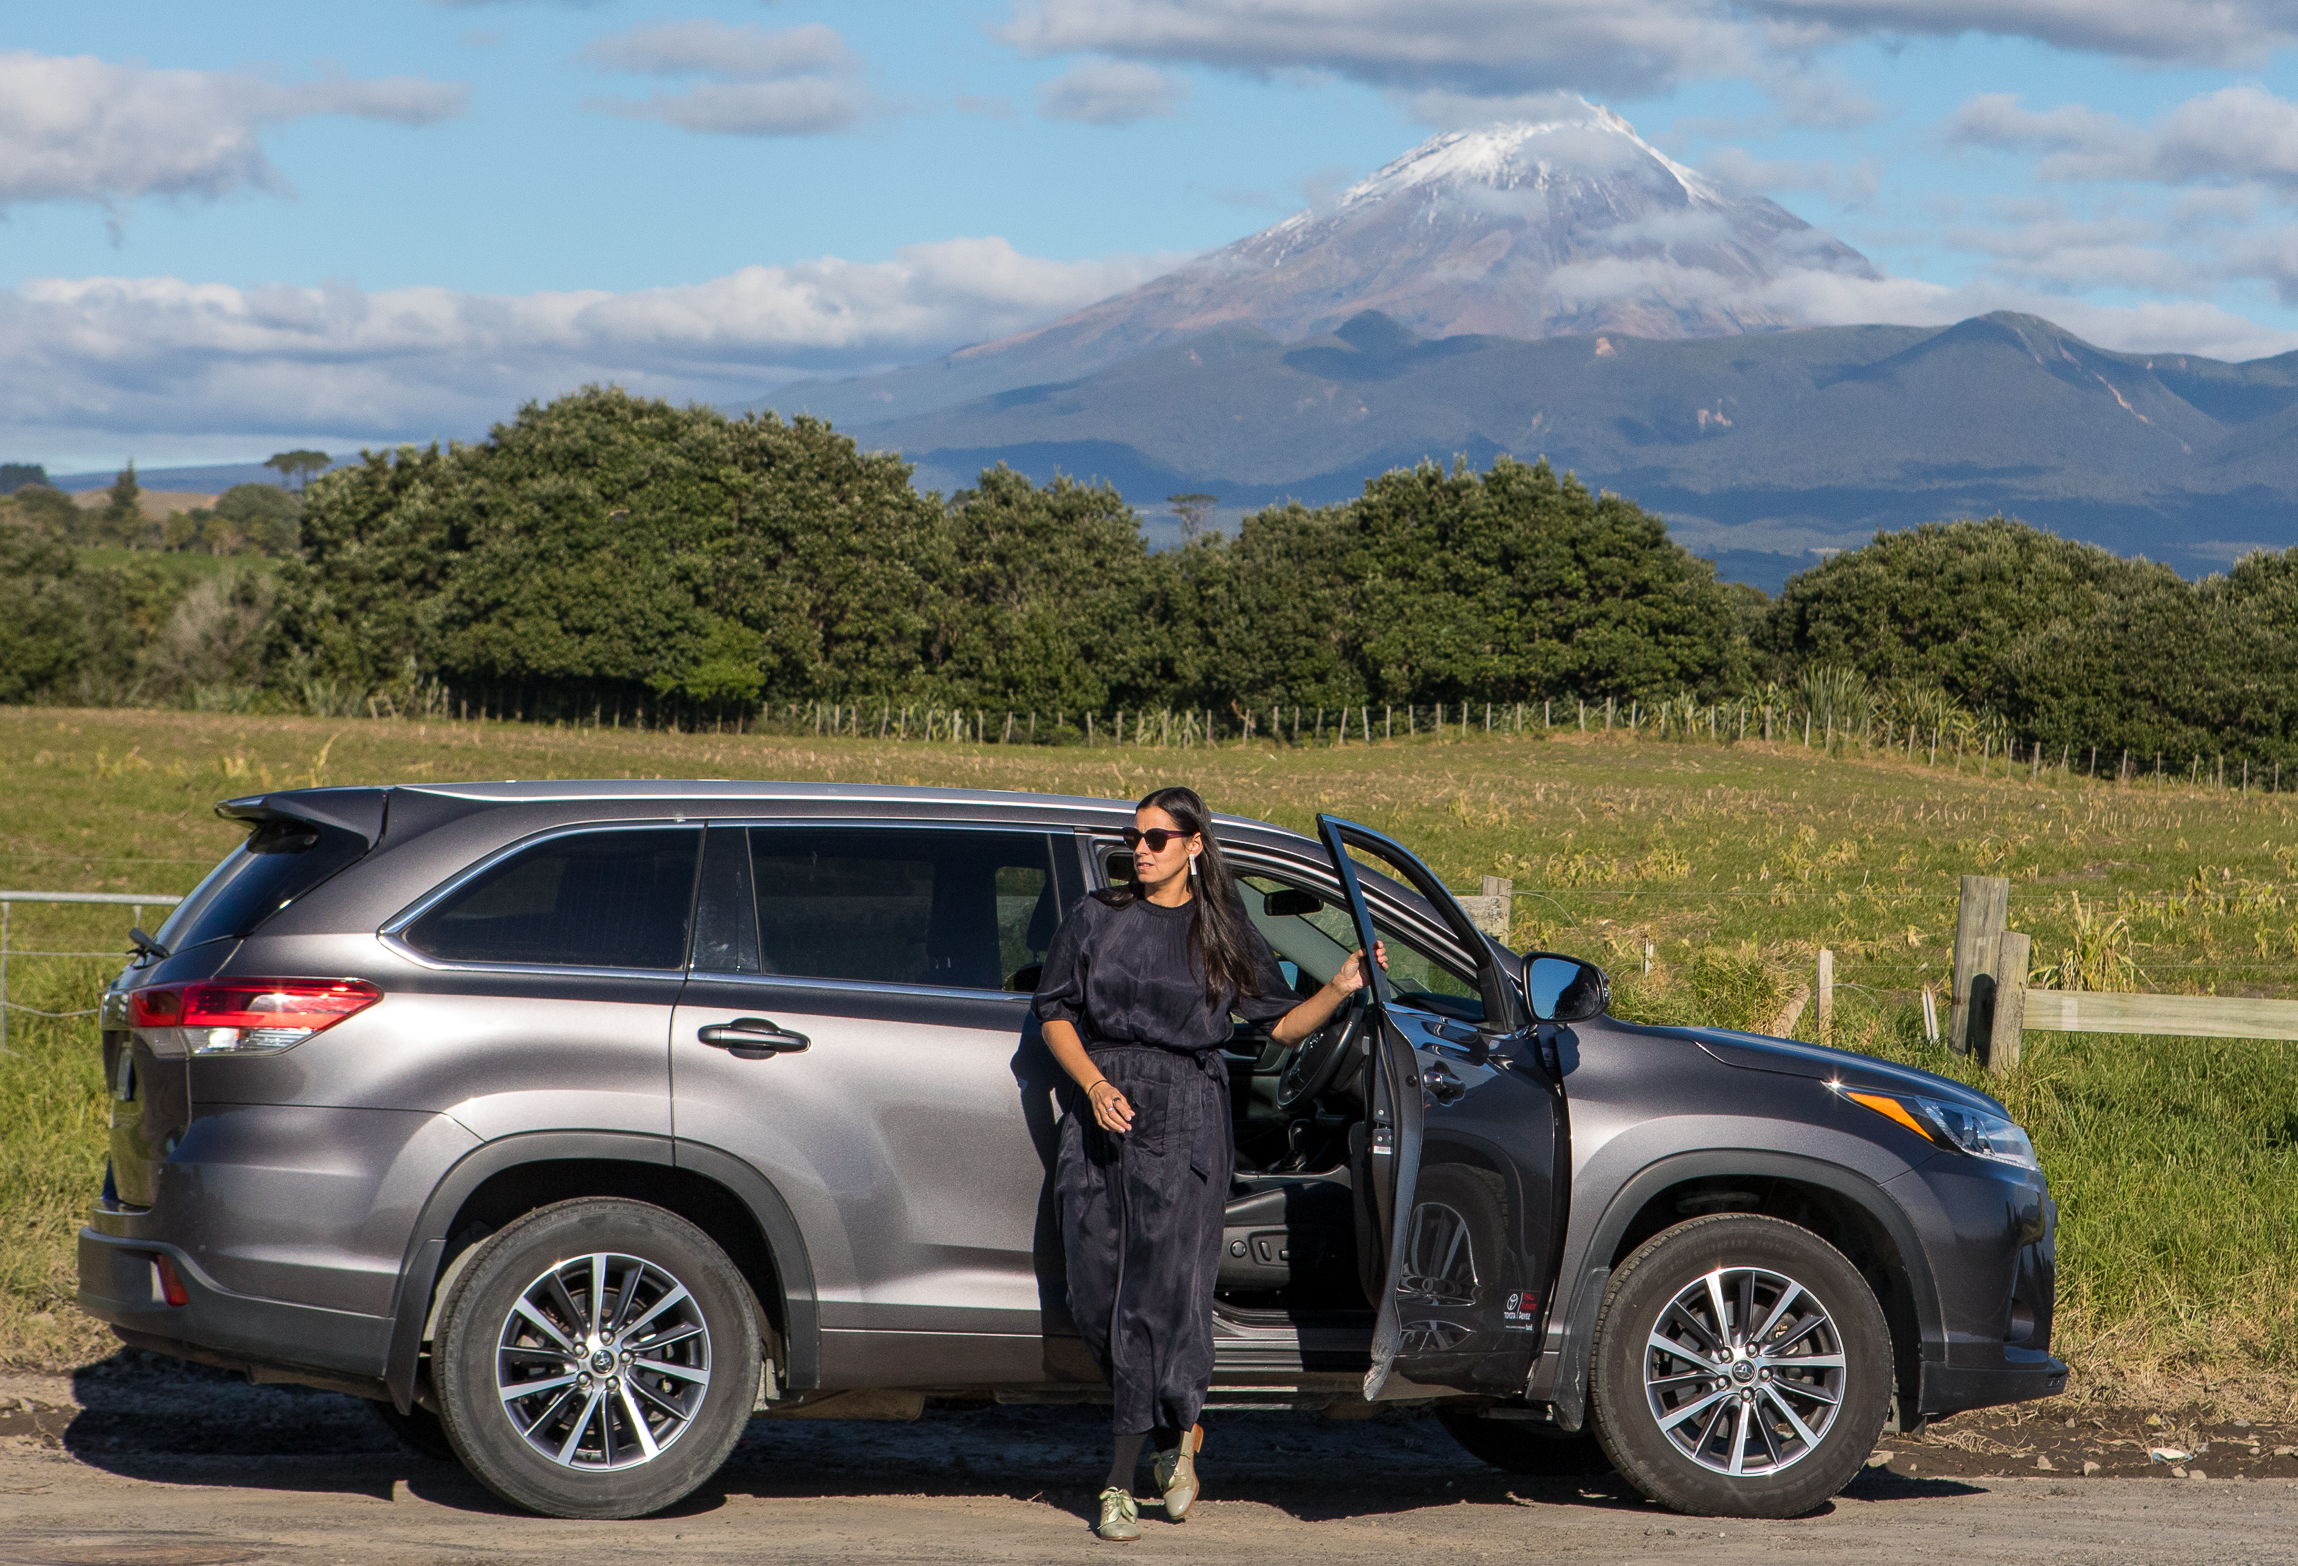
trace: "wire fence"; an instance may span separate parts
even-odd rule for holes
[[[174,907],[182,898],[171,894],[0,890],[0,1052],[13,1053],[7,1050],[9,1012],[54,1019],[94,1015],[98,1008],[58,1011],[43,1010],[8,999],[10,959],[111,957],[125,955],[118,951],[55,950],[34,948],[16,949],[11,942],[14,906],[19,903],[51,905],[92,904],[130,907],[133,924],[140,928],[145,907]]]

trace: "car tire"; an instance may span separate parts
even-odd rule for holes
[[[668,1507],[709,1478],[729,1454],[753,1410],[759,1384],[760,1346],[756,1304],[746,1281],[699,1228],[664,1209],[631,1200],[587,1197],[538,1209],[491,1235],[456,1279],[442,1307],[431,1367],[443,1426],[463,1466],[504,1500],[551,1517],[629,1519]],[[513,1389],[531,1381],[537,1390],[521,1397]]]
[[[1592,1431],[1566,1433],[1542,1423],[1484,1418],[1469,1410],[1440,1409],[1437,1416],[1444,1429],[1471,1455],[1507,1473],[1536,1477],[1577,1478],[1612,1474],[1613,1465]]]
[[[382,1422],[403,1445],[420,1456],[438,1461],[453,1463],[459,1461],[437,1414],[418,1405],[403,1413],[390,1401],[377,1401],[371,1405]]]
[[[1892,1388],[1893,1358],[1889,1333],[1873,1290],[1843,1255],[1810,1231],[1774,1218],[1721,1213],[1684,1223],[1649,1240],[1612,1274],[1599,1312],[1593,1350],[1590,1403],[1598,1439],[1619,1472],[1647,1496],[1677,1511],[1698,1515],[1775,1518],[1803,1515],[1825,1503],[1858,1473],[1882,1428]]]

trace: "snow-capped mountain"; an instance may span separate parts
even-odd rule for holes
[[[1588,105],[1582,116],[1439,134],[1347,190],[1329,210],[1305,212],[1215,253],[1204,262],[1081,313],[1161,319],[1165,331],[1195,332],[1213,325],[1249,322],[1287,340],[1327,330],[1361,310],[1378,309],[1426,338],[1474,332],[1530,339],[1613,330],[1649,338],[1721,335],[1791,324],[1791,317],[1757,297],[1761,286],[1793,272],[1820,269],[1874,275],[1865,258],[1766,199],[1726,189],[1659,153],[1610,110]]]
[[[1765,198],[1728,189],[1664,156],[1608,108],[1584,104],[1558,118],[1438,134],[1353,186],[1328,207],[1303,212],[1131,291],[1029,332],[960,350],[932,364],[835,386],[808,383],[768,400],[786,412],[803,406],[841,423],[873,423],[1020,386],[1073,379],[1124,358],[1226,327],[1249,327],[1289,341],[1327,331],[1364,310],[1378,310],[1426,338],[1472,333],[1531,338],[1613,331],[1646,338],[1717,336],[1794,324],[1792,315],[1764,297],[1765,286],[1811,270],[1874,276],[1864,257]]]

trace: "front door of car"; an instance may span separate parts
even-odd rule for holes
[[[672,1023],[673,1126],[682,1158],[712,1148],[749,1162],[783,1194],[806,1239],[820,1302],[825,1371],[849,1384],[911,1385],[928,1371],[965,1380],[1032,1379],[1047,1292],[1042,1206],[1054,1147],[1050,1060],[1036,1040],[1029,999],[1069,887],[1082,884],[1072,840],[1029,831],[927,826],[712,823],[705,851],[693,968]]]
[[[1376,1041],[1368,1065],[1372,1122],[1364,1184],[1386,1263],[1380,1266],[1368,1399],[1400,1399],[1438,1389],[1520,1396],[1536,1357],[1550,1300],[1563,1215],[1567,1134],[1561,1081],[1548,1064],[1514,979],[1435,874],[1393,840],[1353,823],[1320,815],[1318,829],[1338,871],[1360,942],[1386,941],[1390,967],[1371,976]],[[1415,930],[1402,892],[1416,893],[1434,912],[1442,932]]]

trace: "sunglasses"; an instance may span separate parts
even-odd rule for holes
[[[1173,830],[1158,828],[1143,830],[1129,827],[1123,830],[1121,837],[1128,849],[1136,849],[1145,843],[1152,853],[1160,853],[1172,842],[1183,838],[1190,834]]]

